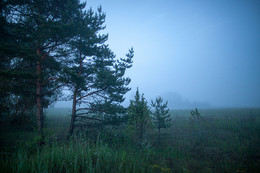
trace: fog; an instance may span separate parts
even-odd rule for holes
[[[174,108],[205,107],[260,107],[260,101],[260,17],[260,1],[254,0],[247,1],[241,0],[235,0],[189,1],[181,0],[177,1],[167,0],[162,1],[148,0],[137,0],[125,1],[115,0],[111,1],[103,0],[88,0],[87,6],[91,7],[95,10],[100,4],[106,14],[106,28],[104,33],[109,33],[109,45],[118,57],[123,57],[129,48],[133,47],[135,51],[134,63],[132,68],[125,74],[132,79],[130,86],[132,89],[126,96],[125,106],[129,104],[129,99],[133,99],[137,86],[149,102],[157,96],[161,96],[169,101],[169,107]],[[57,106],[62,105],[66,104],[58,102]]]

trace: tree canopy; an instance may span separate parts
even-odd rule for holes
[[[39,134],[44,138],[43,130],[44,126],[44,122],[43,109],[48,107],[57,100],[60,96],[62,88],[66,87],[71,90],[73,102],[73,110],[72,115],[76,116],[76,106],[84,104],[85,106],[81,109],[81,115],[96,112],[117,113],[123,110],[120,104],[124,99],[123,95],[131,89],[126,86],[130,83],[130,78],[124,77],[126,69],[132,67],[132,60],[134,51],[131,49],[125,58],[118,59],[105,43],[108,38],[108,34],[100,34],[99,32],[104,29],[105,15],[102,11],[101,7],[95,12],[91,9],[85,11],[86,3],[82,3],[78,0],[48,0],[44,1],[26,0],[17,1],[7,0],[0,3],[1,12],[0,19],[1,24],[0,31],[0,53],[1,57],[0,66],[0,77],[1,81],[0,86],[1,93],[0,98],[1,117],[7,116],[12,113],[12,107],[18,108],[13,113],[21,112],[25,113],[31,110],[35,110],[37,119],[38,129]],[[87,110],[87,112],[82,112],[83,110]]]

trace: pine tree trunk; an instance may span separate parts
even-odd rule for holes
[[[69,140],[72,135],[74,131],[75,126],[76,114],[77,98],[78,87],[77,86],[73,94],[73,98],[72,113],[71,118],[70,125],[67,137],[67,140]],[[83,61],[81,55],[81,50],[79,53],[80,63],[78,76],[80,76],[82,72],[82,63]]]
[[[40,60],[38,60],[37,63],[37,85],[36,97],[37,109],[37,121],[38,131],[40,138],[39,144],[42,145],[44,145],[44,135],[43,131],[44,123],[43,111],[42,102],[42,89],[41,80],[42,68]],[[37,48],[37,55],[40,56],[40,50],[41,49]]]
[[[73,94],[73,98],[72,113],[71,118],[70,125],[68,133],[67,140],[69,140],[69,139],[72,135],[74,131],[75,126],[76,112],[76,101],[77,103],[76,98],[77,90],[76,88]]]

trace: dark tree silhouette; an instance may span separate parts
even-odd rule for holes
[[[158,140],[160,144],[161,129],[163,128],[167,128],[170,127],[171,123],[170,125],[171,117],[170,119],[169,109],[167,109],[168,102],[163,103],[163,99],[161,97],[157,97],[155,101],[151,103],[152,107],[155,109],[152,113],[153,117],[152,116],[155,125],[158,130]]]
[[[142,143],[144,140],[148,129],[151,125],[151,123],[150,110],[147,102],[145,99],[143,93],[140,97],[140,94],[138,88],[137,89],[136,94],[134,100],[131,100],[128,109],[128,124],[129,128],[131,128],[134,135],[135,140],[137,143],[140,142]]]
[[[64,74],[68,83],[67,87],[72,91],[72,112],[69,131],[68,132],[68,138],[72,135],[77,121],[82,125],[82,123],[89,123],[92,121],[98,121],[102,122],[110,115],[115,115],[122,112],[123,107],[119,104],[124,101],[123,95],[130,90],[127,86],[130,82],[129,78],[124,77],[126,69],[132,67],[132,60],[134,51],[131,49],[124,59],[117,60],[115,56],[105,43],[108,38],[108,35],[102,35],[98,33],[105,28],[103,25],[105,21],[105,15],[100,7],[97,12],[93,12],[91,9],[85,12],[82,12],[78,21],[78,27],[79,29],[75,38],[71,40],[70,45],[72,51],[72,55],[70,61],[64,70]],[[103,117],[96,118],[97,113],[101,113],[105,116]]]
[[[10,85],[12,92],[4,91],[6,95],[13,96],[12,94],[23,100],[29,98],[34,101],[31,102],[36,109],[37,122],[38,126],[38,130],[43,142],[44,136],[43,131],[44,123],[43,109],[49,106],[57,98],[58,90],[61,86],[59,79],[60,72],[62,67],[62,62],[64,59],[64,54],[66,51],[66,44],[75,36],[76,28],[75,22],[79,13],[85,5],[84,4],[80,4],[78,0],[54,0],[39,1],[29,0],[24,1],[7,1],[1,2],[2,11],[1,12],[1,25],[6,24],[3,28],[9,35],[6,43],[1,42],[1,54],[4,53],[4,59],[0,64],[9,66],[3,70],[1,68],[1,76],[6,75],[5,80],[10,81],[9,85]],[[4,89],[8,87],[3,87]]]

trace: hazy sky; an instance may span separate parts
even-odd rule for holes
[[[179,95],[183,98],[192,101],[207,102],[216,107],[237,107],[241,106],[245,107],[260,106],[260,0],[207,0],[203,1],[195,0],[159,0],[88,0],[87,6],[91,7],[95,10],[100,4],[106,14],[106,27],[105,32],[109,34],[109,42],[110,47],[118,57],[124,57],[129,48],[133,47],[135,51],[134,66],[126,73],[132,80],[130,85],[132,89],[126,98],[132,98],[137,86],[148,100],[160,95]]]

